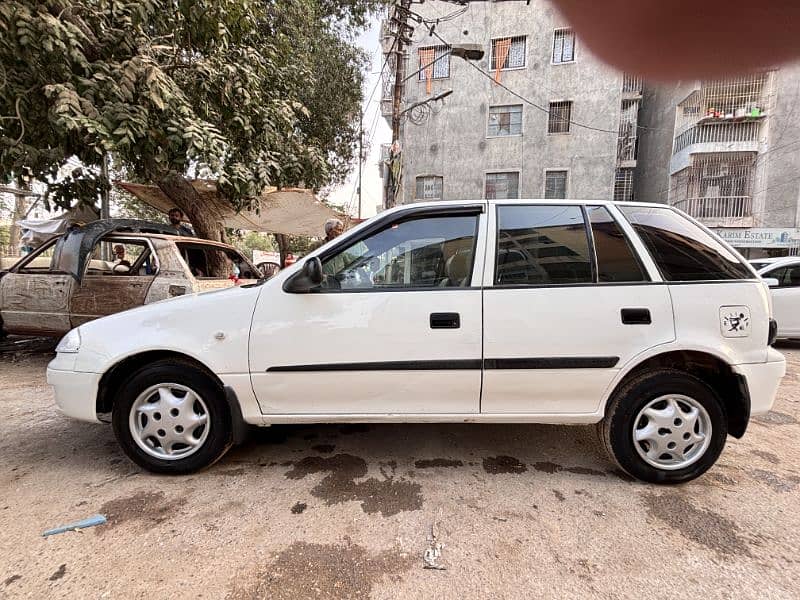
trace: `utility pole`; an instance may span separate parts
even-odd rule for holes
[[[395,47],[395,78],[392,102],[392,144],[390,148],[390,165],[393,165],[395,160],[400,160],[399,153],[399,144],[403,94],[405,65],[403,56],[406,43],[410,43],[410,39],[406,38],[408,18],[410,11],[411,0],[398,0],[394,12],[393,21],[397,27]],[[393,181],[392,189],[387,189],[386,207],[390,208],[396,204],[396,194],[399,190],[398,181]]]
[[[358,197],[358,211],[357,216],[359,220],[361,219],[362,209],[362,164],[364,156],[363,155],[363,114],[364,110],[362,105],[359,115],[359,150],[358,173],[357,193]]]
[[[110,204],[109,200],[110,192],[110,186],[108,164],[108,154],[104,152],[102,160],[101,171],[103,182],[103,190],[101,194],[101,208],[100,219],[106,219],[110,218]]]

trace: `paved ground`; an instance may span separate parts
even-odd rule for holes
[[[140,598],[649,598],[798,598],[800,589],[800,346],[784,347],[791,365],[774,412],[755,420],[743,441],[730,439],[718,465],[700,480],[680,487],[664,488],[632,482],[616,473],[595,442],[593,428],[575,427],[484,425],[415,425],[282,427],[264,431],[207,472],[183,478],[159,477],[142,472],[120,454],[109,427],[74,422],[56,413],[43,373],[48,357],[40,348],[14,362],[0,357],[0,597]],[[109,525],[42,539],[42,530],[97,513],[106,514]],[[443,548],[442,571],[424,569],[422,558],[432,528]]]

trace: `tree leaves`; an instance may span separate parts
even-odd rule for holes
[[[88,167],[98,167],[106,151],[134,178],[152,181],[171,170],[185,173],[200,163],[218,177],[219,189],[241,207],[266,186],[303,184],[320,187],[342,178],[352,163],[357,135],[356,123],[361,100],[363,53],[339,33],[363,25],[369,12],[382,5],[382,0],[92,0],[39,2],[7,0],[0,5],[0,177],[10,179],[26,168],[35,177],[45,181],[74,155]],[[65,206],[76,201],[65,194],[78,193],[85,201],[94,202],[98,187],[94,168],[82,172],[86,185],[74,180],[60,187],[55,200]],[[22,119],[15,118],[18,100]]]

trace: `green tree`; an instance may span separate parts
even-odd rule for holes
[[[267,186],[304,185],[315,189],[342,179],[353,161],[365,56],[354,46],[352,33],[364,25],[369,14],[383,4],[383,0],[124,0],[34,1],[8,0],[0,3],[0,178],[24,175],[50,182],[48,198],[64,208],[78,201],[93,202],[107,185],[98,168],[106,154],[136,180],[154,182],[191,219],[199,235],[218,240],[224,236],[220,216],[204,205],[186,177],[200,176],[217,178],[219,193],[237,208],[244,207]],[[55,184],[56,173],[74,155],[87,167]]]

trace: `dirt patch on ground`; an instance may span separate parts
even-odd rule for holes
[[[757,456],[773,464],[779,464],[780,461],[778,456],[774,453],[760,450],[753,450],[752,453]]]
[[[576,467],[566,467],[556,463],[543,461],[534,463],[533,467],[535,470],[551,474],[559,472],[566,472],[578,474],[589,475],[606,476],[605,472],[595,469],[584,467],[574,466]]]
[[[763,424],[778,425],[789,425],[796,424],[797,420],[792,416],[785,413],[775,411],[771,411],[765,414],[753,417],[753,420]]]
[[[750,475],[756,480],[766,484],[773,490],[777,492],[788,492],[793,490],[800,482],[800,477],[794,476],[790,476],[785,479],[770,471],[759,469],[750,471]]]
[[[186,504],[185,498],[179,498],[167,500],[164,493],[160,491],[154,492],[142,490],[132,495],[118,498],[105,503],[100,508],[98,512],[106,516],[107,524],[94,530],[101,535],[110,530],[129,521],[135,521],[149,529],[171,518],[176,511]]]
[[[48,578],[51,581],[55,581],[61,579],[66,573],[66,563],[60,565],[58,569]]]
[[[435,468],[439,467],[446,468],[453,468],[462,467],[464,463],[460,460],[456,460],[440,458],[436,458],[434,459],[428,459],[418,460],[414,463],[416,468],[420,469]]]
[[[355,482],[367,475],[367,462],[362,458],[346,454],[339,454],[329,458],[317,457],[307,457],[295,463],[293,468],[285,474],[287,478],[297,480],[314,473],[329,472],[311,491],[311,494],[323,500],[329,505],[352,501],[359,501],[365,513],[380,513],[386,517],[405,511],[419,510],[422,506],[421,485],[389,476],[382,480],[370,478],[362,482]]]
[[[312,446],[312,450],[323,454],[327,454],[332,453],[336,446],[329,444],[319,444]]]
[[[524,473],[528,470],[526,464],[513,457],[503,455],[494,457],[487,457],[483,459],[483,468],[487,473],[494,474],[503,474],[507,473],[518,474]]]
[[[235,586],[228,596],[228,600],[241,600],[257,598],[268,598],[272,600],[296,600],[302,598],[367,600],[370,596],[373,586],[386,576],[397,577],[411,567],[413,558],[398,551],[385,551],[373,556],[363,547],[351,544],[341,545],[311,544],[303,542],[295,542],[275,558],[256,578],[243,586]]]
[[[729,519],[710,510],[698,509],[683,497],[673,493],[656,494],[648,493],[641,495],[650,516],[656,518],[675,530],[688,539],[713,550],[722,555],[740,555],[752,557],[747,539],[740,535],[738,525]]]

